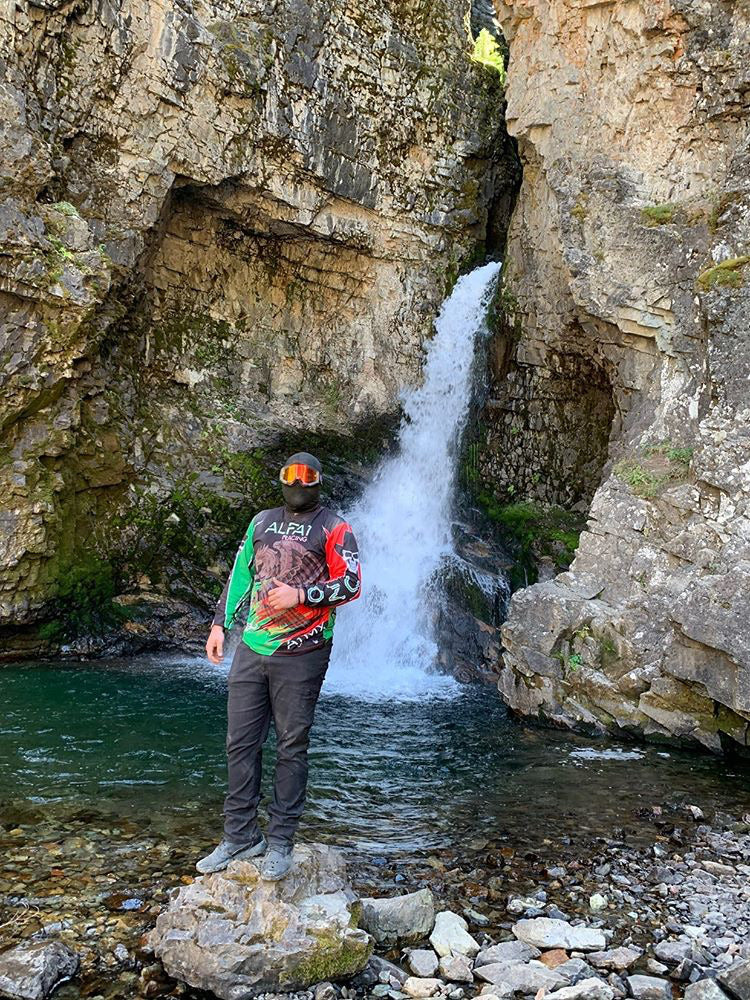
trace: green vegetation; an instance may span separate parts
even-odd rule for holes
[[[620,460],[614,467],[614,474],[631,488],[634,493],[644,499],[652,499],[659,495],[662,490],[668,486],[685,480],[693,455],[693,448],[674,446],[669,440],[645,447],[640,455]]]
[[[238,493],[257,509],[272,507],[278,504],[279,500],[278,482],[276,478],[277,463],[269,463],[266,452],[259,448],[243,452],[233,452],[225,445],[218,452],[219,459],[212,469],[215,474],[222,475],[227,486]]]
[[[485,492],[480,492],[478,499],[486,513],[499,527],[501,531],[516,549],[518,561],[511,574],[511,584],[514,589],[537,580],[536,560],[542,557],[552,558],[559,570],[565,570],[570,566],[579,543],[580,532],[585,525],[585,518],[579,513],[552,506],[548,507],[526,501],[500,505],[495,498]]]
[[[663,475],[650,470],[636,460],[626,459],[617,463],[614,469],[615,475],[629,486],[635,494],[643,498],[652,498],[656,496],[667,482],[667,478]]]
[[[78,217],[79,213],[76,207],[70,202],[64,200],[54,203],[51,207],[67,217]]]
[[[506,79],[506,73],[504,56],[497,40],[486,28],[482,28],[474,41],[474,46],[471,56],[472,60],[490,68],[499,74],[501,84],[505,87]]]
[[[736,288],[741,287],[743,280],[741,269],[750,262],[750,255],[744,255],[728,259],[706,269],[697,276],[696,284],[701,291],[709,291],[715,287],[727,287]]]
[[[667,442],[662,443],[645,448],[643,452],[647,455],[656,454],[663,454],[671,461],[678,462],[688,467],[692,460],[694,449],[691,447],[676,447]]]
[[[112,556],[121,565],[129,583],[134,583],[143,573],[155,583],[169,583],[169,590],[177,596],[195,598],[199,592],[197,584],[217,597],[221,586],[205,569],[219,558],[230,560],[252,517],[260,508],[276,505],[278,498],[270,473],[265,473],[251,453],[238,453],[223,469],[227,481],[243,495],[241,500],[232,500],[196,482],[198,473],[193,472],[181,477],[166,495],[143,490],[137,492],[135,499],[114,521],[111,529],[120,539]]]
[[[617,646],[611,638],[606,636],[600,639],[599,656],[599,663],[602,668],[606,667],[607,663],[617,659]]]
[[[116,626],[129,616],[125,610],[112,601],[119,590],[119,582],[111,564],[95,555],[87,555],[78,560],[61,562],[58,567],[54,593],[49,608],[50,618],[39,630],[40,637],[51,642],[69,641],[92,632],[105,630]]]
[[[570,212],[572,216],[582,223],[585,221],[588,213],[588,198],[582,191],[578,196],[574,205]]]
[[[517,298],[503,278],[501,278],[489,303],[487,314],[487,323],[488,329],[492,335],[506,336],[511,347],[520,340],[522,330],[520,309]]]
[[[662,203],[644,207],[641,211],[641,218],[645,225],[652,226],[662,225],[670,223],[674,220],[677,209],[676,205],[669,203]]]

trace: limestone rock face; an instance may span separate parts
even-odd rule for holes
[[[196,878],[192,884],[177,889],[148,936],[148,942],[170,975],[195,987],[208,990],[225,1000],[240,1000],[260,993],[303,989],[320,982],[354,975],[366,966],[374,941],[356,925],[360,906],[348,883],[341,853],[323,844],[295,846],[293,867],[285,878],[275,883],[261,880],[256,866],[250,861],[231,861],[226,871]]]
[[[497,495],[592,507],[570,571],[515,593],[503,631],[504,657],[499,682],[500,693],[515,711],[566,726],[586,726],[719,749],[727,745],[747,746],[750,717],[750,340],[750,164],[747,103],[750,32],[747,7],[710,2],[573,3],[569,0],[495,2],[510,47],[507,128],[518,140],[525,176],[510,228],[500,335],[495,346],[495,385],[488,409],[489,442],[484,479],[495,479]]]
[[[0,300],[2,305],[0,433],[0,625],[24,624],[37,618],[55,579],[56,561],[98,544],[105,556],[137,494],[163,500],[181,477],[194,473],[204,488],[242,497],[237,458],[299,430],[342,435],[397,411],[399,390],[419,378],[423,345],[452,275],[483,242],[507,203],[501,90],[496,72],[472,61],[466,3],[421,0],[402,6],[255,0],[176,5],[137,1],[124,5],[33,3],[23,0],[0,12],[2,134],[0,138]]]

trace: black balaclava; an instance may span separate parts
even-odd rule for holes
[[[281,484],[282,493],[286,507],[293,513],[300,513],[313,510],[319,505],[320,495],[320,483],[306,487],[298,481],[291,485]],[[316,469],[322,476],[322,466],[318,459],[309,453],[301,452],[292,455],[287,459],[282,468],[290,464],[299,463],[308,465]]]

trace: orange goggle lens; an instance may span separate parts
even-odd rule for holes
[[[320,475],[317,470],[305,464],[297,463],[283,467],[280,473],[280,480],[283,484],[292,485],[297,479],[304,485],[314,485],[320,483]]]

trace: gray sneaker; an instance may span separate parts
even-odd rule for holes
[[[281,847],[278,845],[271,845],[264,856],[262,861],[259,866],[260,875],[262,879],[273,881],[279,880],[284,877],[292,866],[292,847]]]
[[[224,837],[212,852],[198,861],[195,867],[202,874],[224,870],[230,861],[236,859],[249,859],[263,854],[267,846],[264,836],[260,834],[260,839],[247,843],[238,843],[227,841]]]

